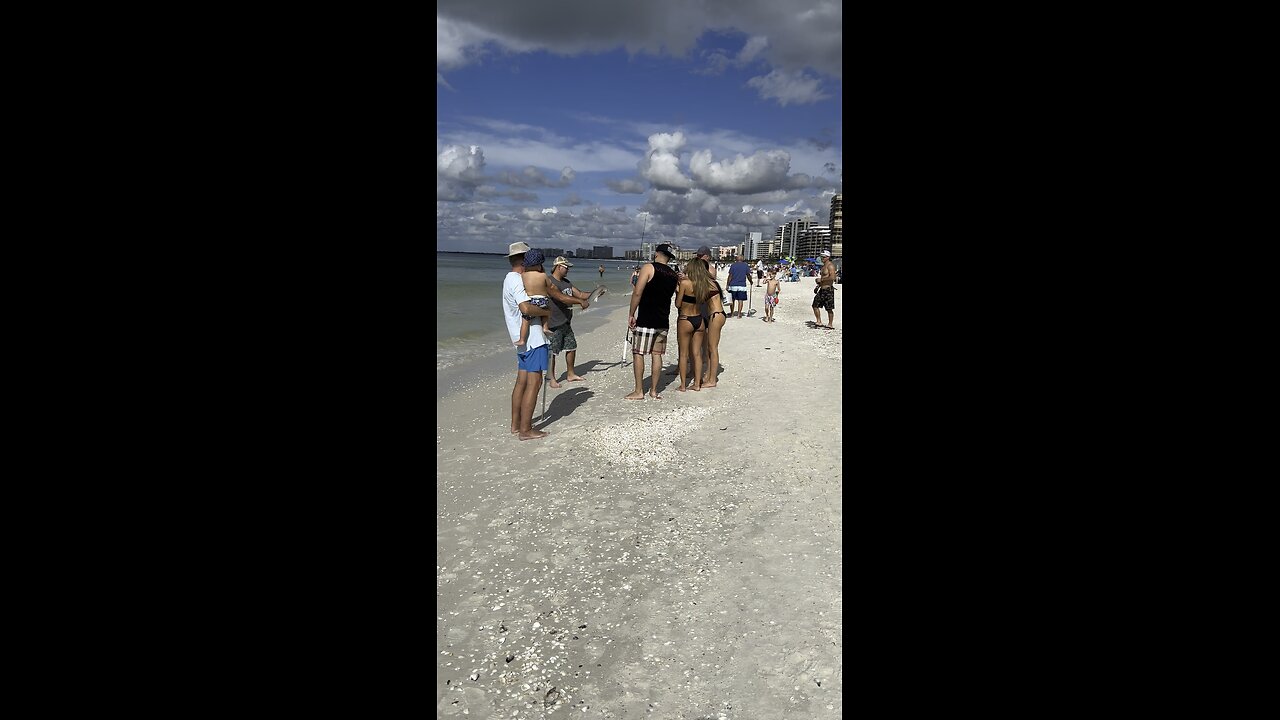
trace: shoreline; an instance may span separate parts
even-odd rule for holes
[[[728,319],[720,342],[721,372],[719,387],[679,393],[677,375],[660,375],[661,400],[623,401],[633,384],[632,365],[619,363],[629,294],[591,329],[577,327],[579,381],[547,390],[546,416],[535,406],[534,426],[549,431],[547,438],[521,442],[509,433],[515,354],[475,363],[451,391],[437,390],[437,716],[543,717],[548,707],[596,717],[697,716],[838,718],[842,711],[842,525],[841,354],[843,286],[836,286],[835,330],[811,329],[812,277],[784,284],[775,323],[764,323],[763,288],[753,288],[754,318]],[[674,368],[678,345],[673,323],[663,369]]]

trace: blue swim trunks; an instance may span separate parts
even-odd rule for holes
[[[523,353],[517,353],[518,357],[518,370],[533,372],[542,372],[546,370],[548,365],[548,346],[545,344],[537,348]]]

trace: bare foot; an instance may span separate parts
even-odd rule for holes
[[[566,378],[566,382],[570,382],[585,381],[585,378],[575,375],[571,375]]]
[[[700,391],[701,389],[701,385],[696,385],[691,388],[695,391]]]
[[[718,383],[713,382],[711,383],[705,383],[705,382],[699,387],[704,388],[712,388],[716,387]]]
[[[562,387],[562,385],[558,382],[553,380],[549,383],[549,387],[553,389],[558,389]]]
[[[683,392],[687,391],[686,390],[686,387],[682,385],[678,389],[678,391]]]
[[[532,430],[527,433],[521,432],[518,436],[521,441],[527,440],[540,439],[547,436],[549,432]]]
[[[651,394],[650,397],[657,400],[662,400],[663,398],[659,395],[655,394]]]
[[[512,427],[509,431],[513,434],[517,434],[520,430],[516,427]]]
[[[645,397],[643,392],[637,393],[634,392],[624,397],[625,400],[641,400]]]

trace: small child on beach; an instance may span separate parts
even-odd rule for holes
[[[766,315],[765,322],[774,322],[774,309],[778,303],[781,289],[780,284],[776,276],[773,272],[769,272],[766,277],[767,281],[765,287],[766,291],[765,295]]]
[[[526,292],[530,295],[529,303],[546,310],[549,305],[549,297],[543,293],[547,285],[546,277],[543,267],[544,257],[539,249],[531,249],[525,254],[525,270],[522,276]],[[520,330],[520,337],[513,343],[518,347],[527,344],[531,321],[539,325],[543,325],[543,318],[522,315]]]

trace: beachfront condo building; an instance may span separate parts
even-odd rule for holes
[[[829,224],[831,235],[832,251],[833,255],[838,255],[834,248],[837,244],[842,247],[842,193],[837,193],[832,198],[830,203]]]
[[[745,242],[746,260],[753,260],[757,258],[757,246],[760,242],[762,238],[762,233],[758,232],[750,232],[746,234]]]
[[[797,244],[797,253],[795,257],[799,259],[817,259],[821,251],[831,251],[831,236],[830,227],[823,225],[810,225],[799,237]]]
[[[593,257],[597,259],[613,259],[613,246],[593,246]]]
[[[779,247],[778,252],[782,255],[788,257],[801,257],[798,246],[800,237],[814,222],[812,218],[798,218],[778,227],[775,233],[775,240]]]

